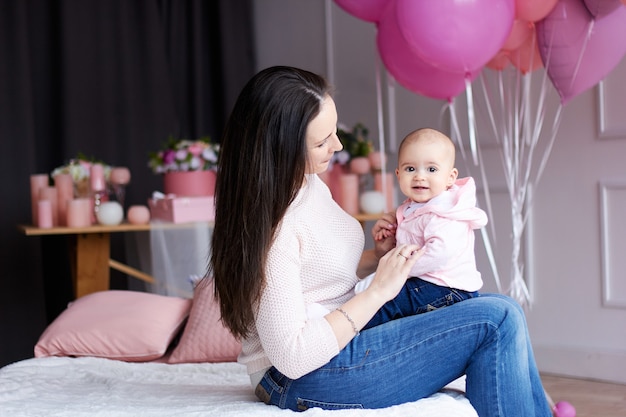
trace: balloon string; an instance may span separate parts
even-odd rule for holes
[[[458,122],[456,111],[455,99],[453,99],[442,108],[442,114],[446,107],[449,111],[451,128],[453,137],[457,142],[460,151],[462,156],[463,160],[466,161],[465,147],[463,141]]]
[[[490,220],[492,235],[495,241],[497,242],[495,230],[495,218],[493,214],[493,209],[491,201],[489,181],[482,158],[482,152],[479,146],[478,149],[478,156],[480,160],[479,166],[481,175],[481,179],[483,187],[483,191],[485,198],[487,213]],[[489,236],[485,228],[481,228],[481,235],[483,238],[483,242],[490,265],[498,291],[502,292],[501,282],[494,255]]]
[[[474,165],[478,165],[477,147],[476,138],[476,124],[475,119],[474,104],[471,81],[469,77],[466,77],[465,81],[466,85],[466,95],[468,111],[468,124],[470,144],[470,148],[472,155]]]
[[[392,207],[388,207],[388,201],[387,194],[392,191],[387,189],[388,185],[386,179],[387,163],[385,143],[385,131],[383,114],[382,91],[381,73],[380,56],[375,65],[376,73],[377,117],[379,136],[378,140],[380,155],[381,153],[381,181],[382,195],[383,193],[385,204],[385,213],[394,208]]]
[[[491,124],[492,129],[496,138],[497,142],[500,142],[498,131],[495,120],[493,108],[491,104],[491,94],[485,78],[481,71],[480,78],[480,84],[482,88],[484,100],[487,109],[487,113]],[[483,177],[482,179],[483,183],[487,213],[490,220],[488,226],[491,230],[491,234],[496,241],[496,224],[494,220],[492,203],[486,174],[484,171],[484,166],[481,162],[481,172]],[[495,273],[497,276],[497,271]]]
[[[456,111],[456,102],[452,99],[449,104],[443,107],[442,111],[449,110],[452,137],[456,139],[458,145],[468,172],[473,171],[468,166],[468,161],[459,127]],[[498,291],[502,293],[502,285],[489,235],[486,228],[480,228],[484,246],[494,278]],[[495,224],[489,189],[489,185],[486,174],[484,164],[482,164],[482,156],[478,147],[478,156],[481,161],[478,165],[480,169],[482,182],[487,208],[488,217],[491,219],[489,223],[491,227],[493,237],[495,238]]]
[[[334,84],[335,67],[334,58],[334,52],[333,43],[334,37],[332,21],[332,0],[325,0],[325,23],[326,63],[327,64],[326,71],[328,79],[330,84]]]

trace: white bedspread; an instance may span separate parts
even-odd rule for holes
[[[0,369],[0,416],[22,417],[41,416],[49,417],[86,416],[164,416],[275,416],[296,415],[306,417],[316,416],[355,417],[381,416],[390,417],[478,417],[465,397],[452,389],[419,401],[379,410],[350,410],[328,411],[313,408],[301,414],[260,403],[251,390],[248,377],[243,367],[237,363],[171,365],[158,363],[131,363],[95,358],[50,357],[20,361]]]

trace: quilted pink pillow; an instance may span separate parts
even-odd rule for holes
[[[188,316],[191,306],[191,300],[135,291],[112,290],[93,293],[82,297],[71,303],[44,331],[34,349],[35,357],[56,356],[93,356],[135,362],[151,361],[162,357]]]
[[[214,284],[212,278],[203,278],[195,287],[193,301],[190,316],[179,343],[174,349],[168,359],[168,363],[215,362],[229,362],[236,361],[237,357],[241,351],[241,344],[220,321],[221,316],[219,306],[214,296]]]

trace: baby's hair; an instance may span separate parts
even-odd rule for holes
[[[455,163],[456,151],[455,145],[452,140],[446,135],[440,131],[432,128],[427,127],[423,127],[415,130],[406,135],[401,142],[398,151],[398,157],[402,152],[403,148],[408,144],[413,143],[423,138],[428,137],[442,139],[447,141],[450,145],[450,150],[452,154],[452,159],[453,167]]]

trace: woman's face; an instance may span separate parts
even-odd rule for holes
[[[326,171],[328,167],[329,163],[335,152],[341,151],[343,147],[337,135],[337,114],[335,104],[331,96],[327,96],[322,103],[320,112],[308,125],[306,134],[307,152],[308,155],[306,169],[306,174],[318,174]]]

